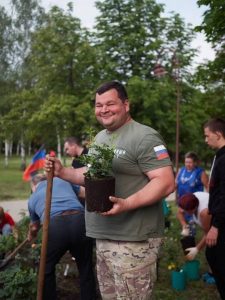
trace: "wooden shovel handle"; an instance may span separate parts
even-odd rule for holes
[[[46,259],[47,252],[48,234],[48,230],[50,219],[51,202],[54,172],[54,164],[51,169],[47,174],[47,188],[46,192],[45,209],[43,225],[42,230],[42,242],[41,253],[39,269],[38,278],[37,299],[38,300],[42,300],[43,298],[44,279],[45,275]]]
[[[6,258],[2,260],[0,264],[0,268],[1,268],[8,264],[8,262],[12,260],[21,248],[28,242],[28,238],[27,238],[15,248],[12,253],[9,254]]]

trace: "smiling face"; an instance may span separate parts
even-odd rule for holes
[[[98,93],[96,94],[95,103],[95,113],[96,117],[100,124],[101,124],[107,129],[110,131],[113,131],[119,128],[129,121],[131,119],[129,113],[129,103],[127,99],[123,101],[118,97],[118,93],[116,89],[111,89],[100,95]]]

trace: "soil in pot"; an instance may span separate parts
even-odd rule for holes
[[[85,197],[86,207],[89,212],[104,212],[110,210],[114,204],[109,200],[109,196],[114,196],[115,194],[115,178],[113,177],[104,177],[106,178],[93,179],[85,178],[85,192],[86,196]]]

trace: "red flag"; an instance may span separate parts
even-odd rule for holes
[[[39,149],[35,154],[32,159],[32,161],[26,169],[23,174],[23,180],[25,181],[29,181],[31,178],[32,174],[36,173],[36,171],[43,168],[44,164],[45,157],[46,155],[46,151],[43,149]]]

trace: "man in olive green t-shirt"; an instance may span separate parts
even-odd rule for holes
[[[131,118],[127,93],[123,85],[117,81],[112,81],[104,84],[97,89],[95,100],[95,113],[97,120],[106,128],[96,136],[96,143],[110,143],[112,135],[116,136],[113,142],[116,146],[115,155],[113,162],[113,172],[116,179],[116,186],[115,197],[110,196],[110,200],[114,203],[112,209],[104,213],[86,212],[86,225],[87,235],[96,239],[97,273],[101,295],[103,299],[150,299],[156,274],[156,264],[158,252],[160,247],[164,220],[161,199],[174,191],[174,178],[170,160],[164,143],[160,135],[153,129],[136,122]],[[53,161],[55,161],[55,175],[64,179],[80,185],[84,184],[84,173],[86,168],[75,170],[63,167],[58,159],[47,157],[45,165],[46,172],[50,170]]]

